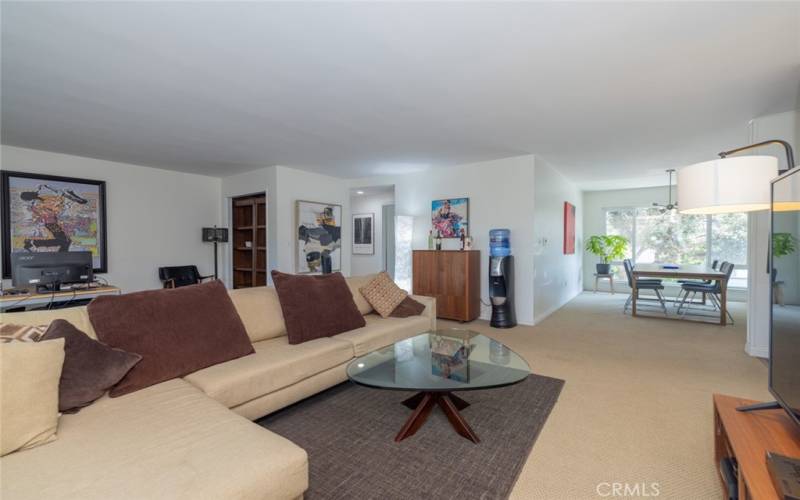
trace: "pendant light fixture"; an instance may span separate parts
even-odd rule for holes
[[[674,169],[668,169],[665,171],[669,174],[668,193],[668,201],[666,205],[660,204],[656,202],[652,203],[654,207],[659,207],[662,209],[662,213],[666,211],[670,211],[678,207],[678,202],[676,201],[673,205],[672,198],[672,182],[673,174],[677,171]]]

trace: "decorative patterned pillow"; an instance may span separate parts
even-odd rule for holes
[[[22,325],[7,323],[0,323],[0,343],[9,343],[14,341],[29,342],[34,342],[39,341],[44,334],[48,327],[48,325],[37,325],[39,326]]]
[[[406,291],[397,286],[386,272],[381,272],[371,281],[366,285],[359,289],[361,293],[378,313],[384,318],[389,317],[396,307],[401,304],[408,295]]]

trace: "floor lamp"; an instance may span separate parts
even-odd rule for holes
[[[202,228],[202,241],[207,242],[212,242],[214,246],[214,280],[218,279],[218,243],[224,243],[228,242],[228,228],[219,228],[215,226],[208,228]]]

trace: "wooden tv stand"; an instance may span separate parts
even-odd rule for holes
[[[758,402],[736,397],[714,394],[715,465],[719,469],[720,460],[726,457],[734,457],[738,463],[738,490],[740,499],[771,500],[778,500],[779,496],[773,486],[766,464],[766,451],[772,451],[790,457],[800,457],[800,429],[783,410],[771,410],[748,412],[737,412],[736,407],[757,403]],[[726,485],[723,479],[722,484],[727,499]]]

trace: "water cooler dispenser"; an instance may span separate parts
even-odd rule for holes
[[[506,229],[492,229],[490,233],[489,291],[489,296],[492,307],[490,326],[498,328],[509,328],[516,325],[515,311],[513,304],[513,257],[510,253],[509,235],[510,231]]]

